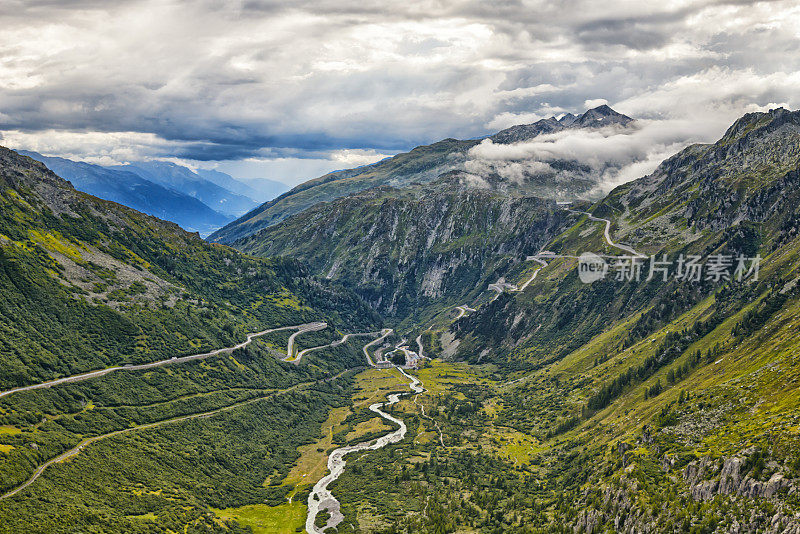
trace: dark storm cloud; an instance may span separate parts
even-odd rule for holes
[[[516,1],[491,2],[443,1],[392,3],[372,1],[172,1],[13,0],[0,3],[0,126],[6,144],[75,156],[98,156],[112,159],[162,157],[207,161],[253,158],[335,158],[338,153],[374,158],[445,137],[475,137],[503,127],[563,111],[581,112],[588,101],[603,100],[639,118],[689,120],[696,116],[720,125],[744,111],[777,103],[797,107],[798,6],[791,2],[670,2]]]

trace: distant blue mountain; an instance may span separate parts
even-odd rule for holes
[[[70,181],[75,188],[103,199],[113,201],[150,215],[177,223],[186,230],[198,232],[204,236],[230,221],[232,217],[215,211],[198,199],[182,192],[147,180],[135,173],[57,157],[47,157],[37,153],[28,151],[18,152],[43,163],[56,174]]]
[[[198,199],[217,212],[233,217],[240,216],[260,204],[249,197],[235,193],[197,174],[190,169],[173,163],[160,161],[145,161],[122,165],[107,167],[114,170],[131,172],[146,180],[183,193]]]
[[[199,169],[195,172],[200,176],[232,192],[249,197],[259,202],[265,202],[273,199],[285,192],[289,190],[289,186],[281,182],[264,178],[248,179],[238,179],[234,178],[228,174],[215,170],[207,170]]]

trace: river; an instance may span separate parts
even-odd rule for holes
[[[350,453],[367,450],[377,450],[389,444],[396,443],[404,439],[407,432],[407,427],[403,421],[388,414],[380,408],[398,403],[401,396],[420,393],[424,391],[422,383],[415,377],[408,374],[400,367],[396,367],[404,376],[411,380],[410,387],[412,393],[391,394],[387,396],[388,402],[371,404],[369,409],[385,419],[399,426],[397,430],[376,439],[335,449],[328,458],[328,474],[316,483],[308,498],[308,512],[305,530],[310,534],[324,534],[325,529],[334,528],[344,519],[340,509],[340,504],[327,487],[339,478],[344,471],[346,464],[345,456]],[[320,529],[315,524],[317,515],[325,509],[330,515],[326,525]]]

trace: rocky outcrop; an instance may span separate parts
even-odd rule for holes
[[[761,222],[785,217],[793,212],[797,206],[800,181],[800,111],[791,112],[779,107],[766,113],[748,114],[737,121],[717,143],[705,145],[693,145],[664,161],[652,174],[626,186],[623,203],[630,207],[631,218],[649,219],[646,225],[640,225],[628,234],[628,238],[645,239],[654,232],[675,234],[677,225],[671,223],[676,217],[685,219],[687,228],[684,232],[696,234],[705,229],[722,230],[745,221]]]
[[[740,456],[717,460],[706,457],[690,463],[683,471],[691,496],[698,500],[710,500],[723,493],[741,504],[736,509],[744,511],[738,517],[730,516],[727,522],[718,526],[714,532],[722,533],[741,534],[758,532],[768,534],[800,534],[800,516],[789,511],[780,497],[781,492],[793,487],[781,474],[776,473],[767,481],[758,481],[746,476],[743,470],[746,463]],[[605,532],[612,528],[614,532],[636,534],[679,531],[688,524],[683,520],[672,516],[675,511],[664,507],[656,517],[648,507],[643,507],[637,498],[640,486],[636,479],[626,473],[613,486],[603,486],[599,504],[594,493],[587,491],[575,505],[580,511],[577,518],[571,525],[573,532],[582,534]],[[773,511],[765,512],[763,507],[753,506],[756,499],[770,499],[773,504]],[[672,466],[676,461],[665,456],[662,460],[662,466]],[[617,451],[620,455],[625,453],[623,448]],[[588,506],[590,500],[594,505]]]
[[[734,494],[753,499],[764,498],[772,498],[783,492],[792,493],[797,491],[792,482],[786,478],[784,474],[780,472],[773,473],[768,480],[756,480],[745,469],[746,461],[741,457],[737,456],[715,460],[705,457],[692,462],[686,466],[683,472],[683,477],[689,487],[691,495],[695,500],[702,501],[710,500],[721,494],[729,495]]]

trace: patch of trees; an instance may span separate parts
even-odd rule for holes
[[[669,332],[652,355],[648,356],[641,365],[629,368],[610,382],[602,386],[598,392],[590,396],[583,411],[584,418],[590,416],[595,412],[606,407],[617,398],[631,386],[645,381],[659,370],[683,354],[688,346],[709,333],[720,324],[723,318],[720,314],[716,313],[706,320],[696,322],[691,329],[686,329],[680,332]],[[656,395],[661,392],[662,388],[653,386],[652,393]]]

